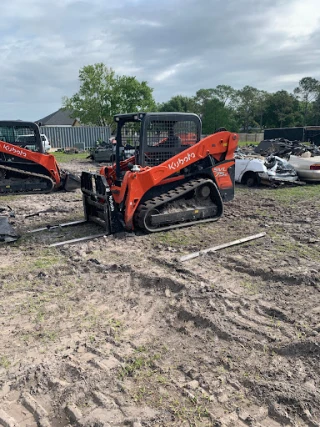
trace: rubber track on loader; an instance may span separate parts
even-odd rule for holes
[[[176,188],[165,193],[159,196],[146,201],[139,206],[134,217],[135,223],[138,228],[150,232],[155,232],[164,231],[200,223],[216,221],[220,218],[223,212],[223,203],[221,197],[217,202],[217,207],[218,215],[209,218],[199,219],[192,221],[185,221],[180,223],[152,228],[147,224],[146,220],[150,211],[155,210],[163,205],[167,205],[199,187],[205,184],[215,185],[212,180],[200,178],[181,185]],[[220,204],[220,213],[219,208],[218,204]]]
[[[22,170],[17,168],[13,168],[8,166],[0,165],[0,196],[11,195],[24,195],[49,193],[53,190],[55,183],[51,178],[46,175],[34,173]],[[35,189],[29,191],[25,191],[24,188],[26,184],[25,179],[29,178],[35,178],[44,180],[47,184],[47,188],[43,189],[38,189],[35,183]],[[11,184],[15,186],[19,185],[19,178],[14,178],[13,180],[9,179],[1,178],[1,171],[9,171],[20,175],[24,175],[26,178],[20,178],[21,186],[21,190],[12,191]],[[7,188],[5,187],[10,186]]]

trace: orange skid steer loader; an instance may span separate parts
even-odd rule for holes
[[[103,226],[106,234],[111,234],[125,230],[142,230],[148,232],[155,232],[173,229],[200,223],[218,220],[223,213],[224,202],[234,199],[234,176],[235,166],[234,153],[238,143],[238,135],[227,131],[221,131],[201,139],[201,120],[197,115],[181,113],[135,113],[133,114],[119,114],[114,117],[117,124],[116,145],[116,162],[111,166],[102,167],[99,175],[82,171],[81,184],[85,216],[86,220],[95,222]],[[121,160],[121,148],[130,145],[132,149],[133,155],[125,160]]]
[[[67,171],[60,168],[56,161],[54,156],[46,153],[41,138],[39,129],[36,123],[20,121],[0,121],[0,196],[19,194],[31,194],[48,193],[52,191],[61,190],[72,191],[80,187],[80,179],[76,176]]]

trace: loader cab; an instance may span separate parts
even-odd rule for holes
[[[135,164],[139,165],[143,167],[148,166],[153,167],[162,163],[200,141],[201,137],[201,120],[196,114],[188,113],[134,113],[132,114],[120,114],[115,116],[114,119],[117,124],[116,147],[116,174],[118,179],[121,179],[120,174],[121,147],[129,146],[134,147],[135,159]]]
[[[41,153],[45,152],[43,143],[41,139],[40,132],[38,127],[35,123],[31,122],[13,121],[0,121],[0,140],[7,143],[35,152]]]

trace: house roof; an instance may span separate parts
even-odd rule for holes
[[[74,123],[76,119],[70,117],[73,111],[60,109],[55,112],[45,117],[38,120],[37,119],[37,123],[41,123],[42,126],[48,126],[53,125],[51,126],[67,125],[72,126]]]

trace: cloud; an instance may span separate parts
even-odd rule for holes
[[[78,71],[82,66],[102,61],[121,74],[135,75],[139,80],[147,80],[154,89],[156,101],[164,101],[177,94],[192,95],[199,89],[214,87],[219,84],[228,84],[238,89],[248,84],[271,92],[281,89],[293,90],[301,77],[310,76],[320,79],[320,34],[319,25],[320,11],[315,0],[281,0],[277,2],[266,0],[201,0],[165,0],[159,1],[125,0],[58,0],[45,3],[41,0],[3,0],[1,9],[2,21],[0,32],[2,42],[0,46],[1,100],[1,119],[15,119],[36,120],[60,108],[62,96],[70,96],[78,90]]]

